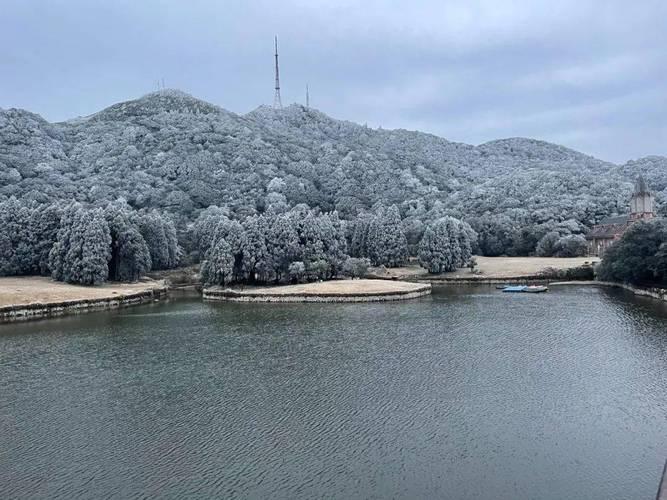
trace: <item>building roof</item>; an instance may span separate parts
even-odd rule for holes
[[[604,218],[596,225],[592,228],[586,236],[588,240],[597,239],[611,239],[622,235],[633,220],[632,213],[622,215]],[[641,173],[636,179],[633,196],[633,199],[638,196],[651,195],[647,184]]]
[[[610,239],[623,234],[627,228],[627,223],[621,224],[614,224],[594,226],[589,232],[586,236],[586,239]]]
[[[607,225],[624,224],[630,221],[632,217],[628,214],[623,215],[604,218],[597,224],[598,226],[603,225]]]
[[[628,225],[632,220],[630,214],[620,215],[621,216],[609,217],[603,219],[596,225],[592,228],[586,236],[587,239],[598,239],[613,238],[622,234],[627,229]]]

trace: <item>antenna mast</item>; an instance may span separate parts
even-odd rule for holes
[[[307,83],[306,86],[306,108],[309,108],[309,88]]]
[[[280,93],[279,73],[278,56],[277,36],[275,36],[275,90],[273,107],[276,109],[282,109],[282,105]]]

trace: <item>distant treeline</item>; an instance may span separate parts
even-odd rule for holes
[[[78,203],[68,203],[38,204],[34,202],[24,202],[12,198],[0,204],[0,276],[21,275],[37,275],[52,276],[55,280],[86,285],[97,285],[107,280],[126,281],[135,281],[150,270],[167,269],[177,266],[181,255],[174,224],[171,220],[155,211],[137,212],[121,202],[109,204],[105,207],[85,207]]]
[[[395,267],[408,263],[408,244],[397,207],[379,207],[372,213],[348,222],[340,220],[336,212],[323,214],[304,205],[299,205],[288,211],[251,216],[241,222],[230,219],[226,210],[213,206],[200,215],[193,229],[193,242],[202,260],[202,278],[207,284],[252,283],[284,283],[331,279],[342,275],[354,277],[364,277],[369,265]],[[419,251],[420,262],[432,272],[449,271],[466,264],[470,258],[476,235],[469,225],[449,216],[438,220],[426,229]]]
[[[41,204],[11,198],[0,204],[0,275],[49,275],[60,281],[92,285],[109,280],[133,282],[150,270],[173,268],[181,262],[201,264],[203,280],[209,284],[298,282],[332,278],[342,275],[362,277],[370,265],[392,267],[404,265],[410,256],[418,257],[420,264],[433,273],[451,271],[468,264],[473,253],[488,255],[536,253],[540,255],[575,256],[585,252],[585,241],[576,222],[548,223],[518,231],[505,219],[489,216],[470,218],[469,222],[434,212],[424,219],[401,219],[399,207],[379,205],[351,220],[341,220],[337,212],[323,213],[302,203],[292,208],[274,206],[266,212],[239,219],[226,207],[213,206],[203,211],[194,223],[177,230],[171,218],[155,211],[138,211],[121,201],[98,207],[85,206],[79,203],[59,203]]]

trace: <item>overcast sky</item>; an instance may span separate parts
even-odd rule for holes
[[[190,0],[186,1],[120,0],[0,0],[0,108],[23,107],[54,121],[90,114],[118,101],[135,98],[156,89],[158,80],[240,114],[273,101],[273,34],[279,35],[283,103],[304,102],[306,82],[311,88],[311,105],[334,117],[386,128],[406,128],[431,132],[451,140],[477,144],[497,138],[523,136],[552,141],[616,163],[651,154],[667,155],[667,0],[459,0],[364,1],[332,0]]]

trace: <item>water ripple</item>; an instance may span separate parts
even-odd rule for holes
[[[542,296],[504,295],[485,287],[442,291],[429,298],[402,303],[298,305],[206,304],[187,300],[20,325],[0,326],[0,378],[4,384],[0,396],[0,497],[5,498],[196,498],[226,497],[233,498],[485,498],[493,491],[493,498],[653,498],[667,449],[667,313],[663,305],[633,298],[621,292],[583,288],[564,288]]]

